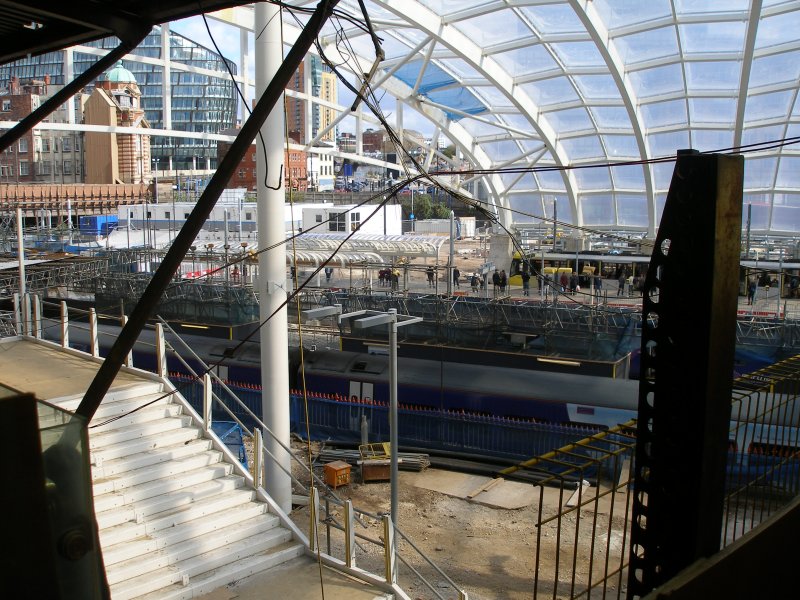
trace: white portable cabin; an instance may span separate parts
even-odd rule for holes
[[[303,231],[312,231],[316,233],[342,233],[356,231],[363,233],[383,235],[402,235],[402,217],[400,205],[390,205],[382,207],[378,205],[352,205],[329,205],[322,207],[308,207],[303,204]]]

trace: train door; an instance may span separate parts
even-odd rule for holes
[[[373,390],[373,384],[369,382],[350,381],[349,396],[350,400],[358,400],[370,402],[374,399]]]

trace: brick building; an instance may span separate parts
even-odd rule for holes
[[[0,183],[77,183],[83,181],[83,135],[79,132],[53,131],[37,127],[25,133],[17,142],[0,154]],[[49,75],[40,80],[33,79],[22,81],[14,75],[10,80],[10,88],[0,95],[0,120],[17,122],[29,115],[62,86],[51,86]],[[67,123],[67,105],[62,105],[43,122]]]
[[[284,184],[287,190],[306,191],[308,185],[307,164],[307,153],[301,150],[284,150]],[[245,188],[251,191],[257,191],[256,180],[257,176],[256,165],[256,142],[251,144],[229,182],[229,187]],[[221,163],[231,144],[226,142],[217,142],[217,164]],[[221,134],[233,136],[238,134],[239,127],[222,131]]]

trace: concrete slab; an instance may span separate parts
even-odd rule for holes
[[[81,395],[85,392],[101,364],[84,355],[80,356],[55,347],[28,340],[10,338],[0,341],[0,383],[23,393],[33,393],[40,401]],[[144,379],[133,374],[121,371],[113,382],[112,389],[142,383]]]
[[[299,598],[311,600],[317,598],[328,600],[386,600],[391,597],[374,587],[344,576],[325,567],[320,568],[317,562],[310,558],[295,560],[289,564],[276,567],[264,573],[254,575],[198,598],[198,600],[262,600],[266,598]]]
[[[539,497],[537,489],[530,484],[494,479],[489,477],[432,469],[428,469],[418,473],[407,473],[408,478],[415,487],[426,489],[494,508],[513,509],[523,508],[537,502]]]

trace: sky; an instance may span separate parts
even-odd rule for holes
[[[241,74],[241,60],[239,30],[234,27],[226,25],[212,19],[208,19],[208,24],[222,55],[236,63],[238,68],[237,72]],[[201,16],[196,16],[171,23],[170,29],[214,51],[214,47]],[[412,110],[406,107],[403,114],[405,128],[419,131],[426,135],[431,135],[433,130],[432,123]],[[378,94],[381,99],[380,105],[389,122],[393,124],[396,107],[394,98],[388,94],[382,95]],[[345,106],[351,106],[355,96],[346,86],[340,84],[338,92],[339,104]],[[340,125],[339,131],[353,133],[355,129],[354,119],[344,119]],[[250,63],[250,78],[254,80],[254,61]],[[249,35],[249,46],[252,54],[253,48],[253,36]],[[365,125],[365,129],[370,126]]]

